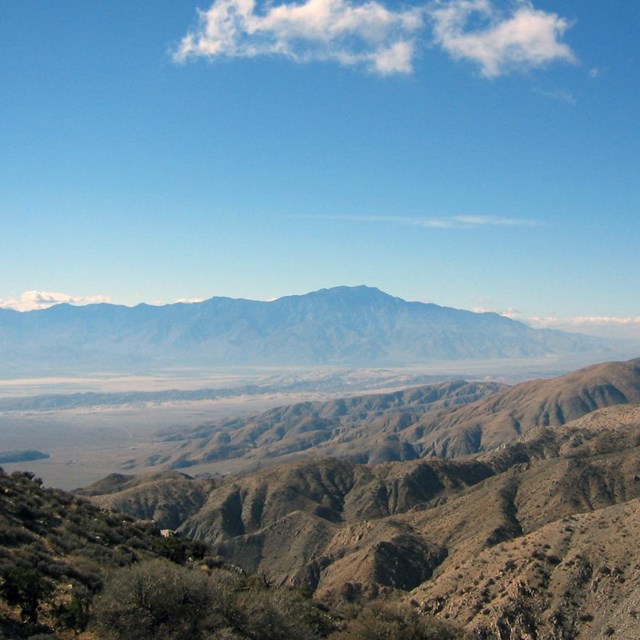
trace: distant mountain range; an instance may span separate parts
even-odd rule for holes
[[[332,365],[361,366],[386,366],[415,364],[438,360],[538,357],[550,354],[599,354],[594,359],[608,356],[607,348],[602,340],[550,330],[534,330],[524,324],[493,313],[477,313],[417,302],[407,302],[370,286],[325,288],[305,295],[284,297],[271,302],[216,297],[200,303],[129,307],[100,303],[80,307],[62,304],[43,310],[22,313],[6,309],[0,310],[0,365],[5,372],[29,371],[33,373],[115,369],[125,371],[172,366],[282,365],[287,366]]]

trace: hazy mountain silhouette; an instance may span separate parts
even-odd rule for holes
[[[216,297],[200,303],[153,306],[142,304],[132,308],[108,304],[98,304],[79,307],[62,304],[43,310],[21,313],[0,309],[0,360],[5,370],[74,370],[116,367],[121,370],[139,369],[149,366],[244,365],[315,365],[328,364],[362,366],[411,364],[434,360],[532,357],[553,354],[605,352],[604,341],[550,330],[534,330],[524,324],[493,313],[477,313],[417,302],[408,302],[370,287],[360,286],[325,289],[304,295],[284,297],[271,302]]]

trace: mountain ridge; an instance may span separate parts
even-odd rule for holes
[[[284,365],[288,366],[343,365],[391,366],[442,360],[537,357],[552,354],[604,354],[608,348],[602,340],[550,330],[534,330],[517,321],[492,313],[479,313],[439,306],[433,303],[409,302],[364,285],[357,287],[335,287],[267,302],[218,297],[196,303],[178,303],[160,306],[142,304],[132,307],[103,303],[81,306],[62,304],[42,310],[0,315],[0,353],[3,367],[43,370],[55,368],[115,368],[128,369],[161,366]]]
[[[555,378],[528,381],[509,386],[491,382],[468,382],[460,380],[436,383],[391,392],[358,395],[319,402],[302,402],[272,408],[256,414],[214,420],[196,427],[169,429],[159,434],[163,441],[162,453],[136,460],[132,467],[140,470],[147,467],[186,469],[196,473],[244,473],[266,466],[312,457],[333,457],[367,464],[418,459],[434,456],[454,458],[494,450],[542,427],[559,426],[598,409],[616,405],[640,403],[640,358],[627,361],[596,364]]]
[[[399,597],[418,609],[464,626],[473,638],[605,638],[609,627],[630,634],[638,625],[632,615],[640,582],[640,567],[629,554],[640,540],[640,459],[638,455],[640,408],[639,404],[604,407],[561,426],[538,427],[499,450],[457,460],[434,458],[370,466],[329,459],[293,463],[211,483],[202,504],[188,515],[178,529],[184,534],[208,542],[221,557],[249,571],[263,573],[270,581],[306,589],[325,602],[385,600]],[[97,504],[130,512],[146,502],[143,496],[161,498],[152,479],[118,493],[95,496]],[[180,478],[177,483],[202,487],[202,481]],[[159,501],[157,515],[167,518],[165,507]]]

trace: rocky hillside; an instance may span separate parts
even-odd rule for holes
[[[445,382],[386,394],[374,394],[320,403],[307,402],[276,408],[253,416],[219,420],[194,429],[178,429],[164,433],[165,454],[137,462],[142,467],[164,466],[187,470],[191,473],[214,472],[223,473],[255,470],[266,465],[297,460],[306,457],[334,457],[368,464],[417,459],[433,456],[454,457],[493,450],[539,427],[559,426],[600,408],[640,402],[640,359],[599,364],[553,379],[531,381],[508,387],[494,383]]]
[[[176,472],[169,472],[142,477],[120,474],[113,474],[87,488],[76,490],[75,494],[94,498],[92,503],[101,505],[103,503],[113,510],[136,514],[136,519],[154,521],[163,529],[176,529],[193,513],[203,507],[211,490],[217,485],[214,480],[195,480]],[[117,506],[107,498],[103,501],[100,496],[117,494],[125,510]]]
[[[637,513],[640,506],[640,406],[633,404],[638,361],[591,368],[555,381],[527,383],[475,403],[475,407],[492,407],[496,416],[521,416],[521,434],[503,446],[478,455],[451,460],[432,457],[370,466],[334,459],[301,462],[219,481],[207,489],[205,503],[191,510],[180,525],[180,532],[208,543],[225,560],[266,576],[275,583],[299,586],[327,603],[376,601],[400,597],[416,609],[462,625],[476,638],[577,638],[636,637],[640,567],[633,559],[640,536]],[[153,479],[128,489],[98,496],[99,503],[135,513],[140,500],[135,493],[154,496]],[[584,412],[613,400],[625,403]],[[510,393],[514,404],[508,409],[505,396]],[[571,411],[584,415],[570,421]],[[186,485],[203,481],[179,479]],[[470,405],[452,411],[468,412]]]
[[[162,537],[154,522],[139,522],[118,512],[106,512],[86,500],[61,491],[46,489],[32,474],[16,472],[8,476],[0,468],[0,638],[8,640],[220,640],[354,640],[379,634],[391,640],[462,640],[463,633],[399,602],[384,608],[359,607],[333,610],[315,603],[299,592],[269,584],[268,580],[256,578],[212,555],[206,544],[175,536]],[[130,478],[115,475],[93,489],[99,491],[122,488],[125,492],[141,484]],[[171,479],[165,476],[152,481],[160,484]]]
[[[591,366],[557,378],[521,383],[485,399],[450,411],[428,416],[420,423],[411,427],[406,436],[409,441],[420,443],[423,455],[457,456],[494,449],[541,426],[559,426],[600,408],[622,404],[640,403],[640,358],[625,362],[610,362]]]
[[[420,457],[420,451],[403,436],[404,431],[421,420],[431,412],[439,412],[484,398],[504,388],[501,384],[457,381],[433,384],[391,393],[365,395],[325,402],[307,402],[275,408],[254,416],[224,419],[191,430],[177,429],[165,433],[164,439],[169,445],[169,451],[165,456],[145,461],[148,466],[169,465],[176,469],[215,464],[216,470],[224,460],[233,470],[254,468],[268,461],[294,459],[306,454],[322,457],[339,457],[359,462],[377,463],[396,460],[411,460]]]

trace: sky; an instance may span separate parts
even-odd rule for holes
[[[467,309],[496,311],[540,325],[640,332],[640,215],[640,3],[634,0],[612,2],[489,0],[413,0],[409,3],[337,0],[260,3],[256,0],[93,0],[6,0],[0,8],[0,306],[27,311],[59,302],[168,303],[223,295],[265,300],[333,286],[366,284],[400,297]]]

